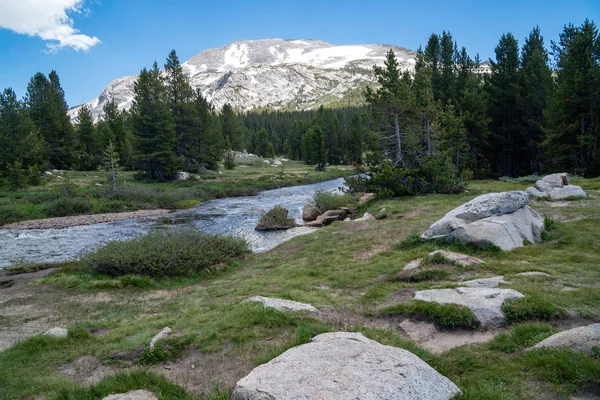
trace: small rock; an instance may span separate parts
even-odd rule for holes
[[[245,302],[257,302],[262,303],[265,308],[273,308],[279,311],[285,312],[292,311],[300,311],[319,312],[316,308],[309,304],[302,303],[293,301],[275,298],[271,298],[259,296],[255,296],[242,301]]]
[[[365,193],[359,200],[359,204],[364,204],[370,200],[375,198],[376,197],[375,193]]]
[[[483,278],[460,282],[461,286],[473,287],[477,287],[492,288],[496,287],[500,284],[509,284],[512,282],[504,281],[504,276],[496,276],[489,278]]]
[[[45,171],[44,174],[47,175],[53,175],[53,173],[49,171]]]
[[[56,327],[55,327],[48,330],[43,335],[58,338],[64,338],[68,337],[68,330],[64,328]]]
[[[268,164],[270,164],[270,161],[268,160],[263,160],[263,163]]]
[[[591,356],[593,355],[594,347],[600,349],[600,323],[596,323],[587,326],[575,328],[555,334],[545,339],[534,346],[533,349],[544,348],[569,348],[575,351],[579,351],[584,352]]]
[[[276,166],[281,166],[282,164],[282,162],[281,161],[276,159],[276,160],[273,161],[273,165]]]
[[[267,363],[256,368],[245,377],[238,381],[231,396],[231,400],[286,399],[371,400],[379,399],[430,400],[442,400],[449,399],[461,392],[457,386],[415,355],[403,349],[383,345],[367,338],[360,333],[337,332],[322,334],[314,337],[311,342],[291,349]]]
[[[323,227],[323,225],[322,221],[312,221],[305,224],[305,226],[310,227],[314,227],[318,228]]]
[[[95,183],[94,186],[100,187],[103,186],[103,185],[99,183]]]
[[[515,298],[521,298],[525,296],[521,293],[512,289],[474,288],[469,288],[445,289],[437,289],[417,291],[415,295],[415,300],[419,300],[441,304],[452,304],[463,305],[470,309],[483,328],[500,326],[505,320],[505,316],[502,307],[505,300]]]
[[[410,261],[403,269],[403,271],[408,271],[416,269],[420,267],[422,263],[423,259],[421,258]]]
[[[344,222],[350,222],[353,220],[349,217],[348,217],[344,219]]]
[[[387,208],[382,208],[375,216],[376,219],[379,220],[384,219],[388,217],[388,212]]]
[[[538,271],[529,271],[531,272],[527,272],[517,273],[516,276],[538,276],[553,277],[550,274]]]
[[[429,257],[433,257],[439,255],[445,260],[451,263],[456,264],[460,266],[468,266],[478,264],[486,264],[483,260],[467,255],[462,254],[453,252],[447,252],[443,250],[437,250],[428,254]]]
[[[154,393],[147,390],[136,390],[125,393],[112,394],[103,398],[102,400],[158,400],[158,397]]]
[[[354,221],[356,222],[360,222],[367,221],[376,220],[374,216],[367,212],[363,215],[363,217],[355,219]]]
[[[172,332],[171,328],[167,327],[165,327],[157,334],[152,338],[149,348],[150,351],[154,351],[153,350],[157,342],[165,338]]]

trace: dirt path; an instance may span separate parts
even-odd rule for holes
[[[99,223],[113,222],[118,221],[166,214],[170,210],[160,209],[155,210],[142,210],[131,212],[87,215],[73,216],[33,220],[24,221],[0,226],[0,229],[61,229],[75,226],[88,225]]]

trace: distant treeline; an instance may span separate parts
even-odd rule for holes
[[[143,69],[135,86],[133,106],[123,113],[112,100],[105,105],[100,121],[94,123],[88,106],[81,107],[74,125],[67,114],[68,109],[58,75],[53,71],[47,76],[39,72],[31,78],[24,98],[20,100],[9,87],[0,94],[0,177],[19,184],[26,175],[34,183],[41,170],[50,168],[92,170],[101,166],[108,146],[118,155],[121,166],[139,171],[149,179],[160,181],[168,180],[179,170],[196,171],[202,167],[217,169],[227,150],[245,150],[267,157],[279,155],[309,163],[366,163],[376,169],[387,163],[406,176],[408,170],[427,169],[424,165],[451,166],[456,177],[465,171],[478,177],[515,176],[561,170],[588,176],[600,175],[600,37],[594,23],[587,20],[581,26],[567,25],[548,53],[540,29],[534,28],[522,45],[509,33],[502,36],[495,50],[495,60],[490,60],[490,74],[482,73],[479,56],[471,57],[464,47],[459,47],[449,32],[431,35],[424,49],[418,49],[415,72],[399,72],[394,54],[390,51],[384,66],[374,69],[379,85],[365,91],[365,106],[297,111],[276,111],[266,110],[238,113],[227,103],[219,112],[189,84],[174,50],[169,55],[161,73],[156,62],[151,69]]]

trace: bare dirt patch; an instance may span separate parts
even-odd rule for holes
[[[114,373],[114,369],[101,363],[100,360],[95,357],[88,355],[78,357],[78,358],[69,363],[62,365],[59,369],[60,372],[79,384],[92,385],[98,383],[108,374]]]

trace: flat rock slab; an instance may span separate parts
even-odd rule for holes
[[[158,400],[158,397],[152,392],[145,390],[136,390],[125,393],[112,394],[103,398],[102,400]]]
[[[461,266],[467,266],[479,264],[485,264],[485,261],[468,255],[453,252],[449,252],[442,250],[437,250],[428,254],[429,257],[433,257],[439,255],[445,260],[453,264]]]
[[[437,289],[417,291],[415,295],[415,300],[419,300],[441,304],[453,304],[465,306],[471,310],[482,327],[496,327],[502,324],[505,320],[505,316],[502,310],[502,306],[505,300],[513,298],[523,298],[523,294],[512,289],[482,288],[457,288],[455,289]]]
[[[360,333],[337,332],[318,335],[309,343],[291,349],[271,361],[256,368],[248,375],[236,383],[231,400],[304,400],[308,399],[353,400],[397,399],[410,400],[424,399],[435,400],[449,399],[460,393],[459,388],[412,353],[402,349],[383,345],[367,338]]]
[[[600,350],[600,323],[596,323],[587,326],[575,328],[555,334],[545,339],[534,346],[533,349],[544,348],[568,348],[577,351],[584,352],[591,356],[593,353],[594,346]]]
[[[538,271],[529,271],[531,272],[526,272],[518,273],[514,276],[536,276],[553,277],[550,274]]]
[[[416,269],[420,267],[423,261],[423,259],[421,258],[408,262],[403,269],[403,271],[408,271]]]
[[[262,303],[265,308],[273,308],[279,311],[285,312],[296,311],[301,311],[318,312],[318,309],[309,304],[302,303],[293,301],[275,298],[271,298],[259,296],[255,296],[242,301],[245,302],[257,302]]]
[[[487,278],[483,278],[460,282],[461,286],[471,287],[490,288],[494,288],[501,284],[510,284],[511,282],[504,280],[504,276],[497,276],[495,277]]]

